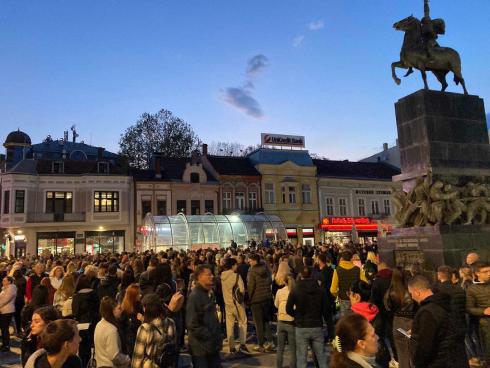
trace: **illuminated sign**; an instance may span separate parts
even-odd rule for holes
[[[314,229],[312,228],[303,228],[302,231],[303,237],[310,237],[314,236]]]
[[[261,133],[261,139],[262,145],[279,146],[298,147],[305,148],[305,136],[283,135],[279,134]]]
[[[291,238],[291,237],[293,238],[297,237],[297,229],[295,228],[286,228],[287,236]]]
[[[378,231],[378,221],[374,220],[367,217],[324,217],[320,226],[321,229],[327,231],[352,231],[354,225],[357,231]]]

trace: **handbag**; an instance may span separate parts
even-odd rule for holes
[[[232,297],[234,301],[235,302],[241,305],[242,304],[244,303],[244,295],[242,291],[240,291],[240,288],[238,284],[239,278],[239,274],[237,273],[236,277],[236,281],[232,289]]]

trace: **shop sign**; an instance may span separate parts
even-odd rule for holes
[[[297,147],[304,148],[305,146],[305,136],[285,135],[279,134],[261,133],[261,141],[262,145],[279,146]]]
[[[314,235],[314,229],[312,228],[303,228],[302,231],[303,237],[313,237]]]
[[[290,238],[296,238],[297,236],[297,229],[295,228],[286,228],[287,236]]]
[[[377,221],[372,219],[368,217],[324,217],[320,226],[321,229],[327,231],[352,231],[354,226],[357,231],[378,231],[378,225]]]

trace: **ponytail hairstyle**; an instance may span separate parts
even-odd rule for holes
[[[347,368],[350,366],[348,356],[347,358],[347,353],[355,350],[359,340],[364,340],[367,334],[368,326],[369,323],[367,319],[361,315],[357,314],[350,314],[343,317],[337,322],[336,329],[336,337],[334,341],[334,346],[336,350],[333,354],[330,364],[330,368]]]

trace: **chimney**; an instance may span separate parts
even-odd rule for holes
[[[105,150],[103,147],[98,147],[97,150],[97,158],[98,160],[102,160],[103,159],[103,155]]]
[[[157,156],[154,159],[154,166],[155,174],[155,178],[160,179],[162,178],[161,171],[161,157]]]
[[[388,149],[388,143],[383,143],[383,150],[385,153]]]
[[[208,145],[204,143],[203,145],[202,143],[202,154],[203,156],[207,156],[208,152]]]

